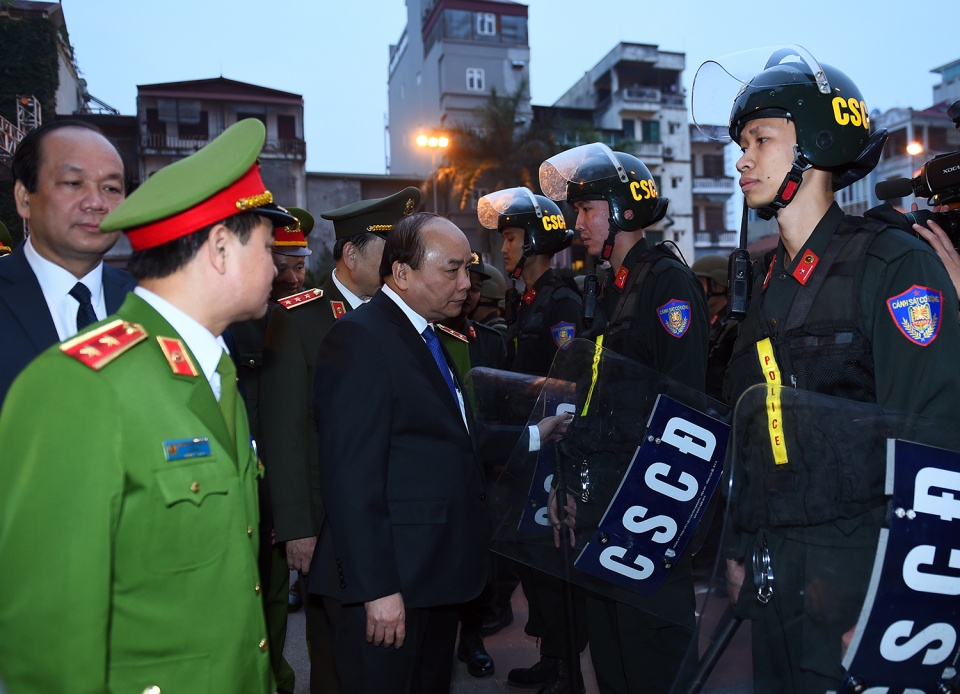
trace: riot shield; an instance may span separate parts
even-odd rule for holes
[[[729,431],[729,412],[722,404],[587,340],[576,340],[558,353],[534,400],[528,399],[530,424],[562,411],[574,415],[564,431],[543,442],[538,451],[515,449],[491,493],[496,516],[494,552],[678,624],[694,626],[693,588],[690,557],[702,541],[698,526],[707,513],[720,480]],[[467,379],[467,392],[477,412],[490,422],[490,413],[518,407],[517,381],[492,370],[472,370]],[[556,512],[552,519],[549,507],[551,494],[566,500]],[[564,530],[564,542],[555,541],[555,530]]]
[[[737,561],[726,562],[726,590],[712,590],[701,607],[698,649],[688,657],[691,684],[678,691],[811,692],[957,692],[958,633],[960,622],[960,545],[955,522],[960,518],[960,436],[954,427],[913,415],[884,411],[879,406],[790,389],[758,385],[746,391],[735,406],[729,455],[722,554]]]

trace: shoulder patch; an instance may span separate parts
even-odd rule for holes
[[[559,349],[566,349],[576,336],[576,327],[574,323],[568,322],[561,322],[551,326],[550,331],[553,339],[556,345]]]
[[[691,319],[691,306],[690,302],[676,299],[672,299],[657,309],[657,315],[664,329],[672,336],[676,338],[682,337],[689,327]]]
[[[463,342],[468,342],[468,337],[448,327],[441,324],[435,323],[434,327]]]
[[[910,341],[921,346],[927,346],[935,340],[941,324],[942,308],[942,293],[937,290],[917,285],[913,285],[910,289],[898,295],[889,298],[886,302],[893,321],[900,332]]]
[[[330,306],[335,319],[339,319],[339,318],[344,316],[346,312],[346,307],[343,301],[330,300]]]
[[[176,375],[197,377],[199,372],[193,363],[184,344],[180,339],[157,336],[157,340],[162,351],[167,360],[172,372]]]
[[[138,324],[117,319],[94,330],[80,335],[64,342],[59,346],[60,350],[93,370],[98,371],[134,346],[147,339],[147,334],[143,327]]]
[[[279,303],[287,309],[291,309],[308,303],[323,296],[323,291],[320,289],[310,289],[292,295],[279,300]]]

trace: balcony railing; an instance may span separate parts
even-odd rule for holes
[[[679,93],[667,92],[654,88],[638,87],[630,87],[618,90],[613,96],[626,104],[634,105],[641,104],[648,104],[654,107],[664,107],[686,109],[685,95]],[[612,97],[608,96],[599,101],[594,111],[601,113],[607,110],[612,102]],[[640,110],[655,110],[652,108],[641,108]]]
[[[693,186],[693,194],[712,194],[723,193],[732,194],[734,191],[734,179],[731,177],[694,177]]]
[[[735,232],[719,231],[700,231],[695,232],[694,241],[695,247],[699,248],[708,247],[735,248],[738,244],[738,234]]]
[[[183,137],[153,134],[147,134],[142,137],[142,146],[144,150],[174,150],[180,153],[188,153],[200,149],[210,141],[212,137]],[[300,139],[267,139],[262,150],[264,155],[280,155],[285,157],[304,158],[306,151],[305,141]]]

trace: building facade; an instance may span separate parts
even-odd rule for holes
[[[661,196],[671,200],[666,217],[646,231],[650,241],[674,241],[690,264],[695,257],[694,210],[694,160],[682,75],[685,65],[685,54],[660,50],[655,44],[619,43],[555,102],[554,107],[566,109],[587,109],[592,112],[593,126],[602,133],[612,133],[620,136],[619,148],[636,156],[649,168],[657,184]],[[707,224],[706,216],[713,208],[703,196],[697,224]],[[711,195],[706,180],[700,180],[701,196]],[[702,167],[704,156],[713,156],[704,150],[697,160]],[[723,227],[703,230],[721,232]]]
[[[445,131],[456,125],[468,125],[476,122],[476,110],[487,102],[492,91],[500,95],[509,95],[524,89],[518,115],[518,127],[532,121],[529,92],[529,70],[530,54],[527,36],[527,7],[511,0],[406,0],[408,21],[398,43],[391,46],[388,74],[388,101],[389,107],[387,171],[394,174],[428,177],[437,168],[437,156],[416,143],[418,135]]]

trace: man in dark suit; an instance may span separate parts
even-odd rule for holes
[[[30,236],[0,264],[0,406],[13,380],[33,358],[49,346],[72,336],[81,328],[116,311],[135,283],[126,272],[105,265],[101,259],[119,238],[119,233],[100,233],[99,224],[106,215],[120,204],[125,194],[124,165],[115,147],[94,128],[82,121],[53,121],[29,133],[19,144],[13,158],[14,194],[18,212],[30,225]]]
[[[469,429],[469,418],[449,365],[444,372],[425,341],[430,339],[444,357],[430,322],[458,314],[470,285],[467,267],[472,252],[463,233],[447,219],[420,213],[400,221],[387,241],[380,270],[386,284],[366,306],[335,323],[321,347],[317,359],[315,403],[319,426],[321,487],[327,514],[310,571],[310,589],[327,597],[334,626],[334,652],[344,692],[443,692],[449,689],[458,612],[455,606],[478,595],[486,578],[486,545],[489,529],[482,474]]]
[[[312,399],[315,359],[319,346],[334,322],[367,301],[381,287],[380,264],[385,238],[398,220],[412,212],[420,200],[419,189],[409,187],[383,198],[363,200],[323,213],[324,218],[333,221],[337,240],[334,247],[335,268],[321,290],[309,289],[286,299],[272,312],[267,325],[260,390],[261,450],[268,472],[276,541],[285,543],[287,565],[305,577],[309,570],[316,540],[323,518],[323,507],[317,475],[317,440]],[[340,690],[332,656],[330,629],[320,596],[304,594],[310,657],[311,692],[333,694]]]
[[[334,631],[334,653],[343,692],[425,694],[449,691],[459,604],[478,596],[487,578],[489,523],[478,451],[478,428],[461,396],[458,378],[430,323],[459,313],[470,285],[467,267],[472,254],[465,235],[447,219],[422,212],[399,221],[386,241],[380,272],[386,283],[366,305],[337,321],[322,344],[317,357],[314,403],[318,420],[320,480],[326,515],[311,565],[310,590],[325,596]],[[560,422],[553,422],[537,433],[543,437]]]

